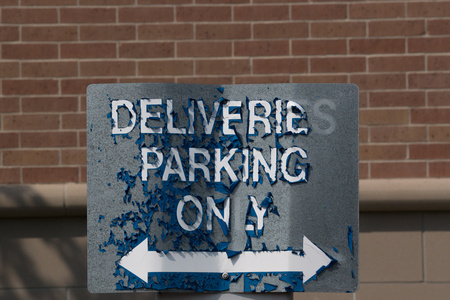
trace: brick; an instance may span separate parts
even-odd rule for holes
[[[174,57],[175,46],[173,42],[142,42],[140,43],[128,42],[119,44],[119,57],[126,58],[165,58]]]
[[[133,77],[129,77],[119,78],[119,83],[139,83],[143,82],[156,83],[174,83],[176,82],[176,78],[172,77],[159,77],[149,76],[147,77],[139,77],[137,78]]]
[[[293,3],[308,2],[308,0],[252,0],[253,3]]]
[[[379,163],[373,163],[372,161],[370,169],[370,177],[374,179],[400,178],[422,178],[426,177],[427,170],[427,166],[425,162],[401,162]]]
[[[364,143],[368,143],[368,131],[369,131],[368,127],[359,126],[359,142],[360,144]]]
[[[58,58],[58,46],[55,44],[2,44],[2,58],[5,59],[54,59]]]
[[[432,142],[450,142],[450,128],[449,124],[444,126],[429,126],[429,140]]]
[[[289,19],[289,5],[244,5],[242,6],[234,6],[234,21],[266,21],[285,20]]]
[[[56,132],[20,132],[20,143],[22,148],[45,148],[52,147],[56,148],[69,147],[77,147],[77,133],[68,131],[61,132],[60,130]]]
[[[193,2],[193,0],[138,0],[138,4],[140,5],[159,4],[192,4]],[[134,0],[133,0],[133,4],[134,2]],[[90,0],[86,0],[88,1]]]
[[[413,53],[420,53],[424,52],[427,53],[442,52],[446,52],[444,53],[450,52],[450,37],[423,37],[419,38],[408,38],[408,52]]]
[[[349,44],[350,50],[349,48],[350,54],[378,54],[401,53],[405,53],[405,39],[378,39],[372,38],[370,39],[354,39],[350,40]]]
[[[78,132],[78,146],[82,147],[86,147],[87,146],[87,142],[86,131],[82,131]]]
[[[82,113],[73,113],[71,114],[63,114],[62,117],[62,129],[86,129],[86,114]]]
[[[419,55],[421,56],[390,56],[370,57],[368,58],[369,68],[369,72],[384,72],[407,71],[425,71],[425,56]]]
[[[116,20],[116,8],[60,8],[60,22],[63,23],[114,23]]]
[[[79,97],[80,99],[78,100],[80,100],[79,102],[80,106],[79,104],[80,109],[78,110],[85,112],[86,112],[86,96],[83,95]]]
[[[322,20],[343,19],[347,18],[347,4],[301,4],[299,5],[293,5],[291,8],[292,19],[296,20]]]
[[[40,77],[38,78],[47,77],[76,77],[78,74],[78,69],[77,62],[69,62],[60,61],[56,62],[22,62],[22,76],[27,77]]]
[[[78,99],[75,97],[22,97],[22,103],[21,107],[23,112],[72,112],[78,110]]]
[[[446,19],[442,20],[427,20],[427,33],[430,35],[449,35],[450,33],[450,20]]]
[[[378,92],[371,92],[370,95],[370,103],[369,101],[371,107],[395,107],[402,106],[406,107],[417,106],[425,106],[425,92],[405,91],[394,91],[388,92],[380,91],[382,92],[376,91]]]
[[[307,22],[283,22],[279,23],[259,23],[253,24],[253,34],[255,39],[275,39],[284,38],[288,39],[305,37],[309,37],[309,27]]]
[[[8,150],[3,150],[3,165],[8,166],[20,166],[43,165],[57,165],[59,162],[59,151],[55,150],[16,150],[12,151]]]
[[[134,25],[84,25],[80,27],[80,40],[93,41],[118,40],[116,41],[131,40],[136,40],[136,30]]]
[[[308,73],[308,63],[307,59],[303,58],[271,58],[269,59],[254,59],[252,65],[254,75],[255,74],[270,74],[283,73],[287,74],[304,73]]]
[[[0,41],[4,42],[9,41],[18,41],[19,39],[19,27],[17,26],[0,26]]]
[[[19,103],[19,98],[17,97],[3,97],[1,98],[0,99],[0,113],[10,113],[19,112],[20,108]]]
[[[442,1],[434,2],[425,1],[423,2],[417,2],[407,3],[407,7],[408,17],[418,17],[422,18],[435,17],[446,17],[450,16],[450,3],[446,1]]]
[[[154,76],[175,75],[193,75],[193,60],[159,60],[157,61],[148,61],[138,62],[138,75],[142,76],[146,76],[150,75]]]
[[[406,145],[360,145],[359,150],[359,156],[360,160],[399,160],[406,159],[407,149]]]
[[[404,36],[425,35],[425,20],[397,20],[395,21],[373,21],[369,22],[369,36]]]
[[[446,161],[442,161],[444,162],[430,162],[429,165],[429,176],[432,177],[450,177],[450,162]],[[1,179],[1,174],[0,177]]]
[[[65,150],[61,150],[61,164],[64,165],[85,165],[87,160],[86,151],[86,149],[63,149]]]
[[[0,132],[0,149],[9,148],[17,148],[19,145],[19,137],[18,133],[6,133]]]
[[[365,110],[360,110],[359,119],[359,124],[362,125],[405,125],[409,123],[409,113],[408,109],[371,109],[367,110],[363,109]]]
[[[177,42],[177,57],[215,57],[232,56],[232,43],[223,41],[217,42],[211,42],[208,41],[204,42]]]
[[[0,167],[0,183],[3,184],[15,184],[20,183],[20,169],[18,168],[6,168]]]
[[[61,58],[116,58],[116,45],[113,43],[77,43],[75,44],[61,44]]]
[[[346,75],[293,75],[292,78],[292,82],[295,83],[348,83],[348,76]]]
[[[238,84],[262,84],[281,83],[287,83],[291,82],[289,76],[285,75],[286,76],[236,76],[235,79],[235,83]]]
[[[0,78],[4,78],[17,77],[19,76],[19,63],[17,62],[0,62]]]
[[[450,123],[450,108],[415,108],[411,110],[411,122],[415,124],[433,124],[446,123]]]
[[[250,74],[250,59],[209,59],[207,60],[196,60],[195,65],[196,75],[231,75]]]
[[[38,167],[33,168],[23,168],[22,172],[23,182],[25,184],[31,184],[42,183],[40,184],[49,183],[58,183],[79,182],[79,168],[75,167],[44,167],[46,168]]]
[[[231,21],[231,7],[227,6],[220,7],[212,6],[177,6],[176,9],[176,20],[179,22],[212,22]]]
[[[385,74],[372,74],[350,75],[350,81],[358,85],[361,90],[387,89],[402,89],[406,88],[406,79],[405,74],[396,74],[389,73]]]
[[[445,71],[450,70],[450,56],[428,56],[427,67],[428,70],[440,70]]]
[[[347,54],[347,41],[342,39],[343,40],[292,40],[292,55],[317,55],[340,54]]]
[[[361,163],[360,161],[359,166],[359,179],[368,179],[369,177],[368,170],[369,168],[368,163]]]
[[[450,159],[450,144],[415,144],[409,145],[410,159]]]
[[[344,73],[344,72],[348,73],[355,72],[366,72],[366,59],[363,57],[334,57],[332,58],[311,58],[310,63],[311,73],[322,73],[339,72]]]
[[[360,91],[359,96],[359,108],[363,108],[368,107],[368,92],[362,91]]]
[[[202,77],[197,76],[193,77],[184,77],[178,78],[177,82],[179,83],[200,84],[220,84],[218,85],[227,84],[233,84],[233,78],[230,76],[225,77],[223,76],[216,76],[212,77],[210,76]]]
[[[222,4],[220,3],[227,4],[235,4],[250,3],[250,0],[195,0],[195,3],[201,4],[199,3],[210,4]]]
[[[50,114],[40,115],[42,114],[34,114],[30,115],[5,115],[2,117],[3,125],[3,130],[20,130],[18,131],[27,130],[54,130],[59,129],[60,125],[60,119],[58,115]]]
[[[105,5],[109,6],[114,5],[131,5],[135,4],[135,0],[80,0],[80,5]]]
[[[224,40],[231,39],[229,40],[242,39],[249,39],[251,36],[251,24],[232,23],[227,24],[196,24],[195,33],[196,39],[205,40]]]
[[[311,37],[349,37],[366,36],[366,24],[363,22],[315,22],[311,24]]]
[[[3,80],[2,88],[4,95],[41,95],[58,94],[58,80],[44,79],[31,80],[25,79],[18,79],[16,80]]]
[[[120,61],[116,60],[112,61],[102,60],[103,61],[80,62],[80,73],[82,77],[91,76],[130,76],[135,75],[136,65],[135,61]]]
[[[444,89],[450,87],[450,73],[427,73],[425,74],[409,74],[408,76],[409,88],[413,88],[432,89],[434,88],[439,89]]]
[[[87,182],[87,168],[86,166],[83,166],[79,167],[80,178],[80,182],[85,183]]]
[[[450,91],[428,91],[428,105],[433,106],[450,106]]]
[[[61,93],[64,94],[72,94],[85,95],[86,93],[86,89],[89,84],[112,83],[117,83],[117,79],[115,78],[103,78],[101,79],[92,78],[88,79],[65,79],[61,80]]]
[[[370,127],[370,142],[377,143],[395,143],[422,142],[426,141],[427,137],[427,132],[426,127],[422,126],[379,126],[375,127]]]
[[[266,56],[289,55],[289,41],[236,41],[234,44],[234,56]]]
[[[17,6],[18,4],[18,0],[6,0],[2,1],[2,6]]]
[[[21,0],[21,5],[24,6],[36,6],[40,5],[44,6],[48,6],[71,5],[76,5],[78,1],[74,0]]]
[[[194,32],[192,24],[159,24],[155,25],[151,24],[147,24],[143,25],[138,25],[138,40],[175,40],[192,39]]]
[[[391,3],[355,3],[349,4],[349,14],[351,19],[371,19],[384,18],[382,19],[391,18],[400,18],[405,16],[405,5],[402,3]]]
[[[171,22],[174,20],[173,7],[120,7],[118,13],[120,23],[146,23],[167,22]]]
[[[6,24],[30,24],[57,23],[58,21],[57,10],[54,8],[2,8],[2,22]]]
[[[23,41],[76,41],[78,38],[78,31],[76,26],[59,26],[54,25],[50,26],[22,26],[21,36]]]

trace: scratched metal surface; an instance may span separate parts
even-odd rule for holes
[[[91,292],[120,292],[133,290],[147,291],[152,289],[130,283],[130,278],[118,264],[119,259],[147,235],[153,242],[152,247],[158,250],[214,250],[211,245],[229,241],[228,249],[239,251],[249,250],[258,251],[266,247],[269,251],[290,249],[301,250],[304,235],[335,260],[335,263],[321,271],[316,278],[302,285],[306,292],[337,292],[356,291],[358,284],[358,211],[358,87],[350,84],[281,84],[259,85],[223,85],[143,84],[102,84],[89,86],[87,96],[88,212],[88,287]],[[246,100],[267,100],[274,106],[273,100],[277,98],[294,101],[305,109],[308,119],[300,124],[310,127],[308,135],[286,135],[278,138],[284,149],[294,145],[307,151],[308,157],[304,162],[309,164],[308,181],[291,184],[281,179],[281,171],[277,169],[277,180],[271,184],[261,168],[264,183],[253,186],[241,181],[229,195],[231,203],[230,220],[230,233],[226,237],[215,219],[212,234],[206,233],[204,221],[198,230],[188,233],[182,231],[169,213],[157,211],[151,216],[152,222],[135,222],[137,218],[145,216],[139,212],[138,204],[147,201],[139,175],[142,162],[139,156],[142,146],[147,146],[154,141],[152,135],[145,135],[143,143],[135,143],[140,138],[139,119],[133,130],[125,137],[121,135],[111,136],[111,101],[121,99],[133,102],[139,114],[139,99],[173,99],[174,109],[178,117],[176,127],[186,127],[188,117],[184,110],[188,105],[188,99],[202,99],[209,107],[221,97],[225,99],[242,101],[242,123],[232,123],[242,143],[238,148],[261,148],[265,159],[270,161],[269,148],[276,147],[275,133],[262,137],[263,125],[257,122],[258,136],[254,136],[247,142],[247,115]],[[255,196],[260,204],[270,191],[273,196],[273,203],[269,208],[276,206],[279,216],[273,212],[264,218],[264,231],[260,237],[248,237],[244,229],[249,205],[249,195]],[[201,197],[204,206],[206,196],[213,196],[217,199],[227,195],[199,180],[190,185],[190,194]],[[258,286],[253,286],[256,292],[264,291],[264,282],[275,286],[274,292],[283,292],[290,283],[280,280],[278,275],[261,276]],[[185,137],[173,134],[165,137],[172,147],[182,147]],[[242,292],[246,289],[242,278],[228,286],[228,292]],[[161,186],[162,182],[149,171],[148,187]],[[203,130],[196,110],[196,135]],[[168,146],[159,141],[159,145],[167,158]],[[120,118],[124,120],[120,125],[124,128],[128,121],[121,110]],[[165,232],[158,224],[158,218],[169,227]],[[183,189],[187,183],[175,182],[173,186]],[[118,173],[135,176],[135,186],[132,177],[123,176],[118,180]],[[236,171],[240,164],[237,159],[231,163]],[[216,129],[214,133],[217,140],[223,135]],[[188,287],[195,292],[195,284]],[[203,242],[208,236],[211,242]],[[153,125],[165,126],[164,122]],[[180,197],[171,201],[177,203]],[[249,238],[252,244],[248,249]]]

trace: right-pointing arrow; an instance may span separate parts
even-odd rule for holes
[[[322,270],[330,265],[333,261],[330,257],[319,248],[306,237],[304,235],[303,240],[303,255],[296,254],[291,251],[245,251],[233,257],[228,258],[226,252],[188,251],[170,251],[166,253],[153,251],[148,251],[148,243],[147,238],[120,260],[119,265],[131,272],[145,282],[148,283],[148,273],[169,272],[214,273],[256,273],[265,272],[270,273],[303,272],[303,282],[307,282]]]

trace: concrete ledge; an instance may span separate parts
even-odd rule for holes
[[[360,211],[435,211],[450,210],[450,178],[421,178],[416,179],[388,179],[366,180],[360,180]]]
[[[87,191],[86,184],[80,184],[69,183],[65,184],[53,184],[31,185],[0,185],[0,218],[33,217],[52,217],[75,216],[86,216],[86,205]]]
[[[437,179],[432,178],[424,179],[392,179],[360,180],[360,211],[450,211],[450,178]],[[86,184],[67,183],[63,184],[21,185],[0,185],[0,218],[40,217],[86,216],[86,203],[87,191]]]

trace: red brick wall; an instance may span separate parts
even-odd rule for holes
[[[0,79],[1,83],[0,110],[0,183],[43,183],[86,182],[85,88],[88,84],[108,82],[172,82],[225,84],[242,83],[353,82],[360,86],[360,178],[450,177],[450,40],[450,1],[323,1],[226,0],[2,0],[0,15]]]

